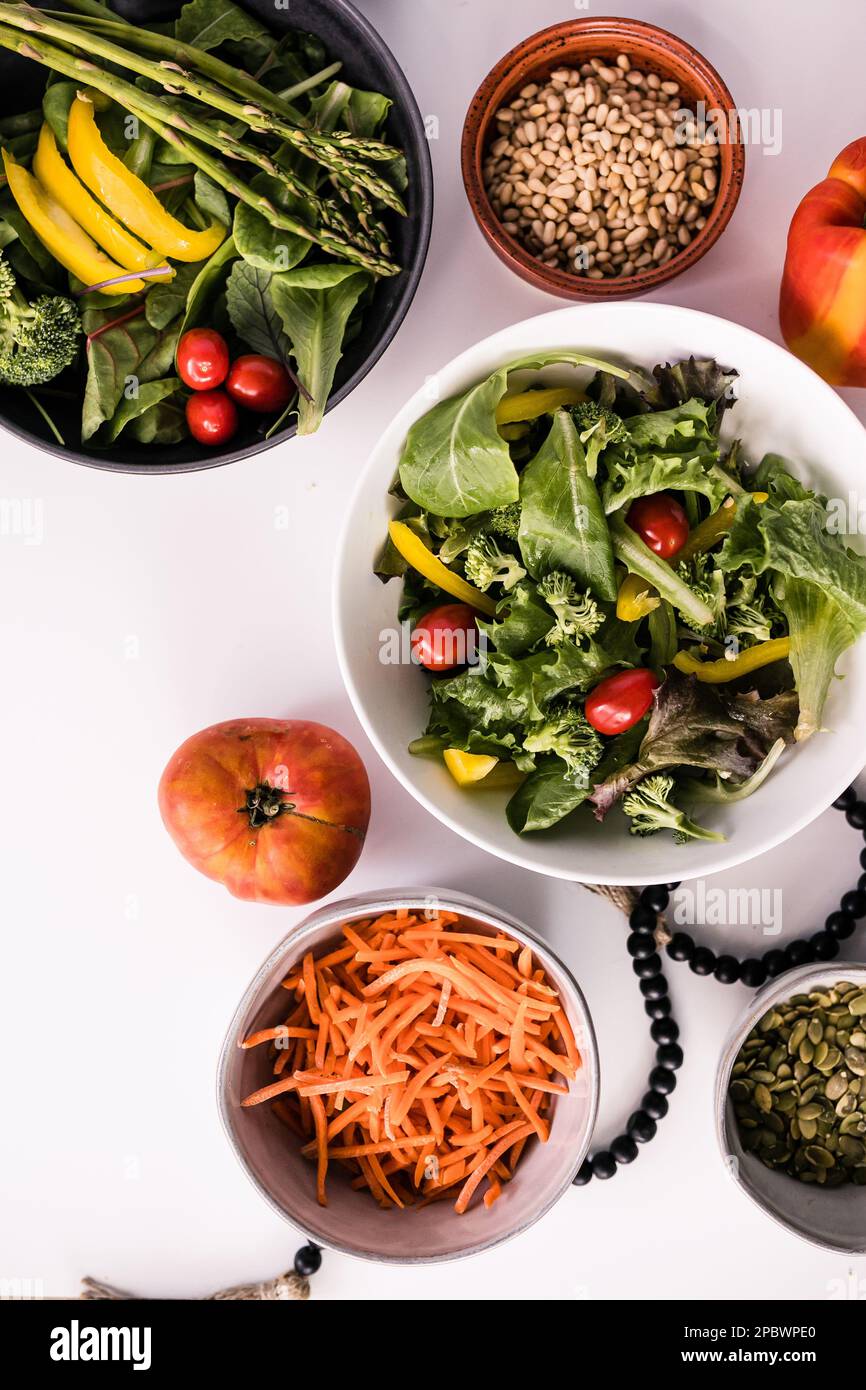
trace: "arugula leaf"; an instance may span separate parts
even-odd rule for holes
[[[201,171],[196,169],[193,182],[195,204],[199,210],[211,220],[221,223],[224,227],[231,227],[232,216],[227,197],[224,190]]]
[[[740,781],[751,776],[779,737],[790,743],[798,714],[797,696],[789,690],[763,700],[755,692],[735,693],[697,681],[694,676],[684,676],[673,669],[656,692],[647,730],[635,760],[621,767],[596,786],[590,796],[597,819],[602,820],[617,800],[648,774],[676,767],[703,768]]]
[[[233,265],[226,284],[226,299],[229,316],[237,335],[254,351],[286,363],[291,355],[292,345],[272,298],[272,288],[275,277],[272,272],[258,268],[241,259]]]
[[[185,313],[191,289],[207,262],[196,262],[176,265],[174,278],[163,283],[156,282],[146,295],[144,303],[145,313],[148,323],[154,328],[163,329],[181,314]]]
[[[569,776],[566,764],[554,754],[544,754],[537,759],[536,769],[529,774],[507,803],[506,816],[511,829],[520,834],[546,829],[559,822],[586,800],[590,790],[589,784],[579,785]]]
[[[259,269],[272,272],[286,271],[300,263],[311,250],[312,244],[309,239],[275,226],[259,212],[244,202],[238,201],[235,208],[233,232],[235,244],[240,255],[250,264]],[[260,172],[251,179],[251,189],[266,196],[273,205],[305,221],[309,216],[309,208],[305,202],[289,192],[284,183],[276,177]]]
[[[228,273],[228,267],[238,255],[233,239],[230,235],[206,262],[196,263],[201,266],[188,291],[185,311],[180,330],[180,337],[189,329],[200,325],[211,313]],[[156,290],[151,290],[148,299],[154,294]]]
[[[539,370],[549,364],[589,365],[624,378],[629,374],[618,367],[566,349],[556,349],[516,360],[501,367],[462,394],[438,403],[410,427],[399,462],[399,477],[406,494],[427,511],[451,518],[465,517],[512,503],[518,499],[518,476],[506,441],[500,435],[494,413],[507,388],[509,373],[520,370]]]
[[[342,351],[347,322],[359,299],[370,283],[369,273],[353,265],[338,263],[321,263],[302,267],[272,277],[270,289],[272,305],[291,343],[300,379],[312,399],[301,396],[298,402],[298,434],[302,435],[314,432],[321,423]]]
[[[161,402],[175,394],[181,387],[180,379],[176,377],[167,377],[142,384],[134,396],[124,397],[114,415],[101,430],[93,443],[104,444],[114,442],[131,422],[143,416]]]
[[[617,590],[610,534],[595,484],[588,474],[585,453],[570,413],[560,409],[554,413],[549,433],[535,457],[527,464],[520,478],[519,495],[522,508],[518,540],[525,567],[536,578],[554,569],[565,570],[603,599],[615,599]]]
[[[228,0],[191,0],[183,6],[175,23],[175,37],[182,42],[190,44],[205,51],[213,51],[228,42],[243,42],[251,45],[253,52],[263,59],[277,42],[266,28],[244,9]]]

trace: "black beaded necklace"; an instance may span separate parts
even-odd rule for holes
[[[648,1143],[657,1133],[657,1124],[669,1111],[668,1097],[676,1088],[676,1074],[684,1059],[656,937],[661,917],[668,908],[671,893],[680,886],[679,882],[645,887],[628,918],[630,930],[626,945],[651,1024],[650,1035],[656,1046],[655,1065],[649,1073],[648,1088],[626,1125],[625,1132],[584,1161],[572,1183],[584,1186],[594,1177],[605,1181],[638,1156],[640,1144]],[[676,932],[664,948],[671,960],[687,962],[695,975],[712,976],[721,984],[741,983],[754,990],[786,970],[815,961],[830,961],[839,954],[839,943],[853,935],[858,920],[866,915],[866,847],[859,856],[861,871],[856,887],[842,895],[839,908],[826,918],[823,930],[807,938],[794,939],[783,949],[771,949],[760,956],[740,960],[729,954],[717,955],[709,948],[697,945],[688,933]],[[866,802],[859,800],[854,787],[848,787],[832,804],[844,814],[849,824],[866,836]],[[312,1241],[296,1252],[293,1266],[297,1275],[309,1278],[321,1267],[321,1249]]]
[[[676,1072],[683,1063],[683,1052],[677,1041],[680,1029],[672,1016],[671,1002],[655,938],[660,916],[667,910],[670,894],[679,886],[679,882],[645,887],[629,917],[630,932],[625,943],[651,1020],[651,1038],[657,1043],[656,1064],[649,1076],[649,1089],[627,1123],[625,1133],[616,1137],[607,1150],[600,1150],[584,1161],[573,1183],[582,1187],[594,1177],[606,1180],[614,1175],[619,1165],[632,1162],[639,1152],[637,1145],[654,1138],[658,1122],[668,1111],[667,1096],[676,1088]],[[830,961],[838,955],[841,941],[852,936],[858,920],[866,915],[866,872],[862,872],[854,889],[843,894],[839,908],[826,918],[823,930],[807,938],[794,939],[783,949],[770,949],[761,956],[740,960],[729,954],[717,955],[709,948],[697,945],[688,933],[676,932],[664,948],[671,960],[687,962],[695,975],[712,976],[721,984],[741,983],[755,989],[787,970],[815,961]],[[855,829],[866,833],[866,802],[858,800],[854,787],[849,787],[832,803]],[[862,849],[859,860],[861,869],[866,871],[866,849]]]

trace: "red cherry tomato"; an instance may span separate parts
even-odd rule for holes
[[[180,340],[177,351],[177,367],[179,375],[184,384],[194,390],[212,390],[224,381],[229,369],[230,361],[228,348],[222,336],[214,330],[206,328],[194,328],[185,333]]]
[[[189,399],[186,406],[186,421],[191,434],[199,443],[215,447],[224,444],[234,436],[238,425],[238,415],[234,402],[222,391],[195,392]]]
[[[633,503],[627,514],[627,524],[638,533],[649,549],[664,559],[669,559],[681,549],[689,534],[689,523],[685,512],[679,503],[669,493],[662,492],[642,497]]]
[[[473,610],[466,604],[456,603],[437,607],[426,614],[413,629],[411,640],[411,648],[414,659],[428,670],[437,671],[448,670],[474,660],[478,633]]]
[[[585,716],[589,723],[599,732],[606,735],[618,734],[632,727],[646,714],[651,705],[654,691],[660,682],[652,671],[644,667],[621,671],[601,681],[588,695],[585,705]]]
[[[236,403],[254,412],[271,413],[282,411],[288,404],[293,394],[293,383],[285,367],[275,359],[260,354],[248,354],[237,358],[232,364],[226,383],[226,389]]]

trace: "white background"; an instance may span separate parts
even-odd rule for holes
[[[3,850],[2,1091],[0,1278],[40,1279],[47,1295],[72,1296],[85,1272],[146,1295],[197,1296],[230,1283],[269,1277],[289,1266],[299,1240],[249,1186],[221,1135],[214,1102],[214,1066],[225,1026],[247,981],[267,952],[305,914],[237,902],[182,861],[159,822],[155,788],[165,760],[184,737],[218,719],[254,715],[313,717],[335,725],[358,744],[374,782],[374,818],[363,858],[341,893],[429,880],[491,898],[549,933],[583,985],[599,1031],[604,1075],[599,1141],[618,1133],[642,1092],[653,1053],[618,914],[578,887],[542,879],[486,857],[431,819],[385,772],[361,732],[342,689],[330,636],[329,595],[334,542],[359,471],[386,421],[423,378],[476,339],[559,302],[519,282],[488,252],[467,210],[457,163],[462,118],[477,84],[499,57],[529,32],[581,12],[562,0],[360,0],[404,66],[424,114],[438,117],[434,238],[421,288],[394,345],[318,434],[225,469],[166,479],[105,474],[41,454],[4,435],[0,441],[0,497],[42,501],[43,544],[1,538],[3,739],[0,838]],[[725,1174],[712,1134],[711,1093],[720,1043],[747,996],[739,985],[726,990],[671,963],[668,972],[687,1059],[658,1138],[611,1182],[573,1191],[530,1233],[486,1258],[426,1269],[382,1268],[327,1254],[314,1283],[314,1298],[824,1298],[866,1289],[866,1262],[823,1253],[780,1231],[749,1204]],[[729,0],[725,6],[645,2],[616,8],[680,32],[718,67],[740,105],[780,109],[784,148],[775,159],[750,150],[742,201],[725,235],[700,264],[655,297],[724,315],[777,339],[776,302],[787,224],[798,199],[862,127],[863,13],[848,0]],[[858,836],[830,811],[783,849],[717,880],[721,885],[782,887],[785,937],[816,928],[857,874]],[[706,944],[763,950],[747,930],[705,929]],[[866,420],[866,394],[847,395]]]

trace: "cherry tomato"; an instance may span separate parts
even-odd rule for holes
[[[643,497],[633,503],[627,514],[627,524],[638,533],[649,549],[664,559],[669,559],[681,549],[689,534],[689,523],[685,512],[677,500],[665,491]]]
[[[186,403],[186,421],[191,434],[199,443],[210,446],[220,446],[232,438],[238,426],[238,413],[232,400],[222,391],[195,392]]]
[[[282,411],[288,404],[293,394],[293,383],[285,367],[275,359],[260,354],[248,354],[237,358],[232,364],[226,383],[226,389],[236,403],[254,412],[271,413]]]
[[[474,659],[478,634],[473,610],[467,604],[455,603],[440,606],[427,613],[414,628],[411,639],[411,648],[414,659],[429,671],[445,671],[464,664]]]
[[[212,390],[224,381],[229,370],[230,360],[228,348],[222,336],[214,330],[206,328],[194,328],[185,333],[180,340],[177,351],[177,367],[179,375],[184,384],[194,390]]]
[[[646,668],[636,668],[621,671],[601,681],[588,695],[585,705],[585,716],[589,723],[599,732],[606,735],[618,734],[632,727],[646,714],[651,705],[654,691],[660,683],[654,672]]]

